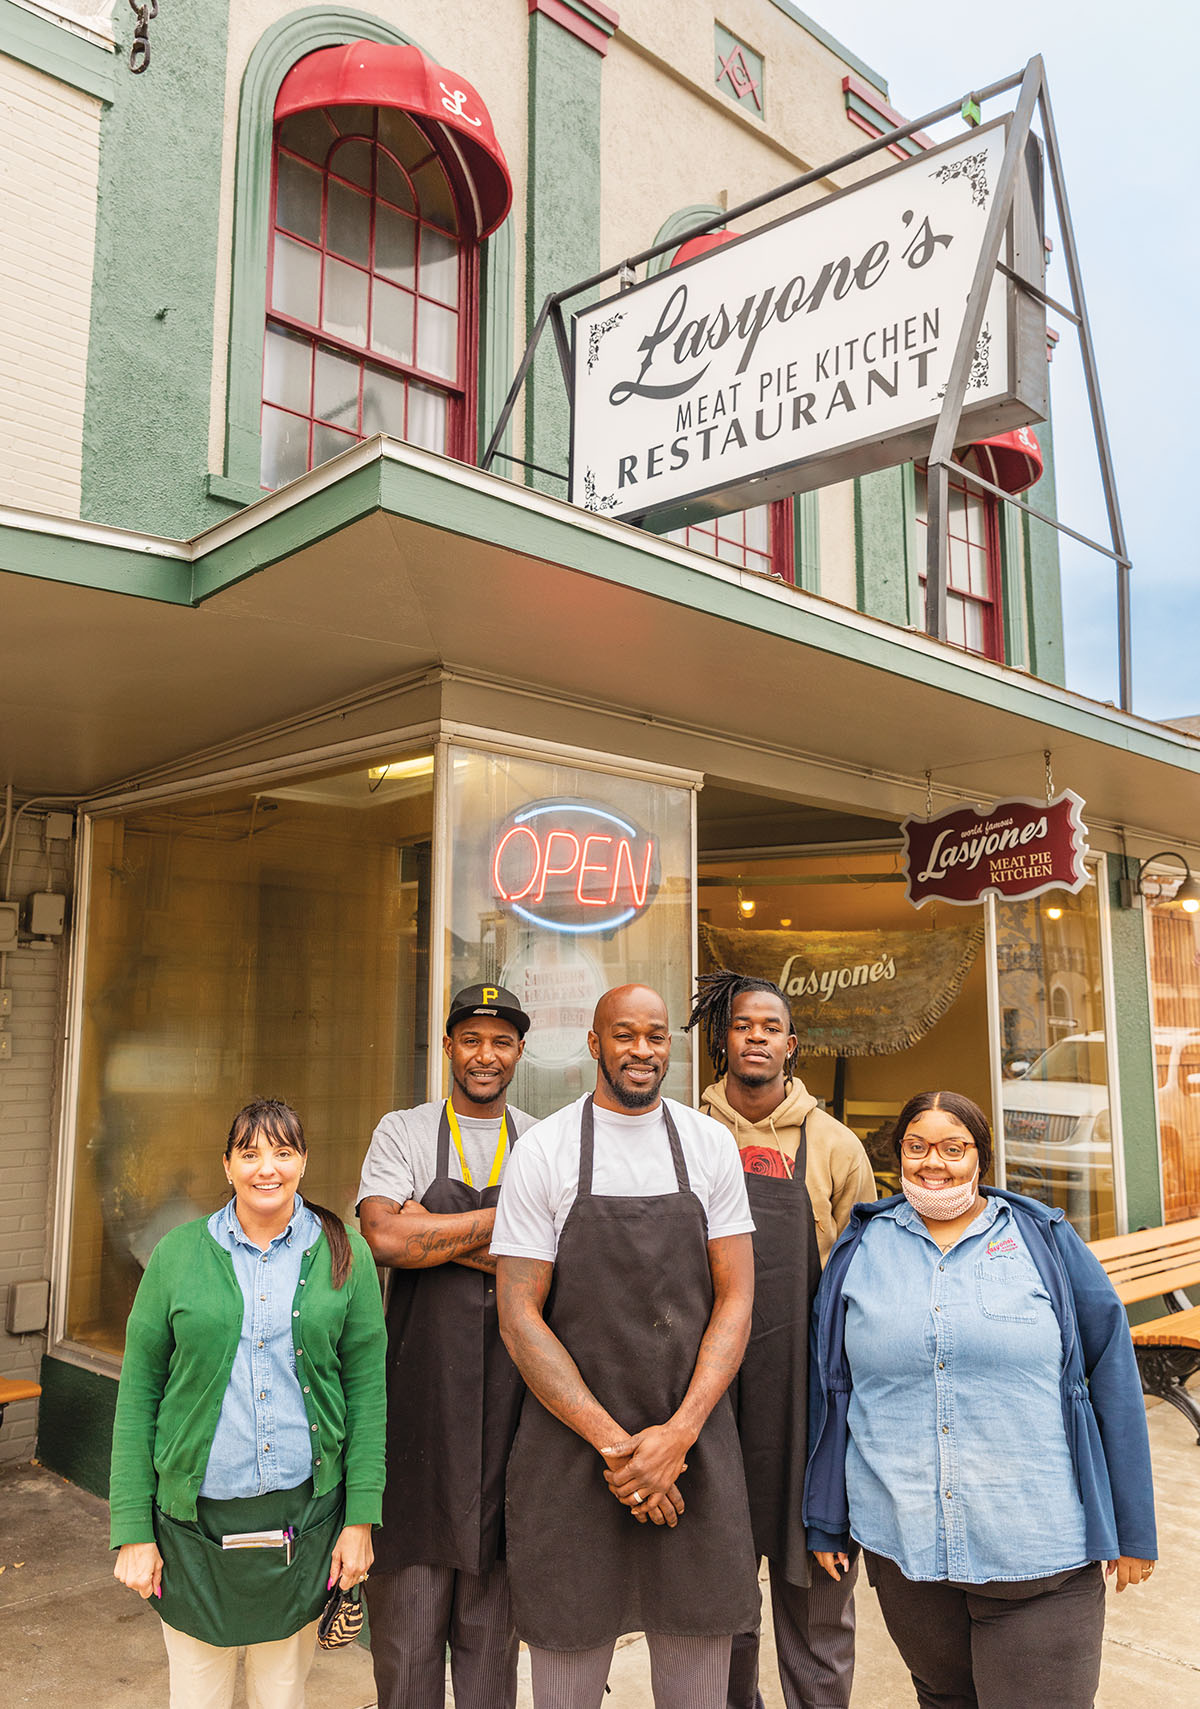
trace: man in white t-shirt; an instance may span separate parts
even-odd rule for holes
[[[383,1116],[363,1164],[358,1196],[360,1225],[378,1263],[392,1268],[388,1316],[388,1433],[383,1520],[367,1592],[379,1709],[444,1709],[447,1647],[458,1709],[515,1709],[518,1643],[511,1614],[504,1554],[502,1482],[524,1389],[498,1334],[491,1238],[500,1179],[530,1118],[506,1103],[530,1021],[514,995],[502,987],[479,984],[458,992],[451,1003],[443,1039],[451,1080],[449,1098]]]
[[[606,993],[598,1004],[588,1045],[598,1066],[595,1092],[530,1129],[515,1152],[501,1190],[493,1235],[501,1333],[529,1389],[508,1470],[506,1516],[509,1577],[517,1629],[530,1645],[535,1709],[599,1709],[616,1638],[635,1629],[648,1635],[657,1709],[724,1709],[732,1633],[752,1628],[758,1611],[757,1573],[739,1443],[726,1390],[740,1363],[749,1332],[753,1291],[752,1224],[740,1159],[728,1129],[660,1094],[672,1044],[665,1004],[649,987],[627,986]]]

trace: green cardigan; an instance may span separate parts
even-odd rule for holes
[[[205,1217],[173,1229],[155,1246],[130,1314],[113,1433],[110,1491],[111,1547],[154,1540],[153,1505],[176,1519],[193,1519],[243,1323],[244,1301],[229,1252],[211,1237]],[[323,1232],[304,1256],[292,1309],[296,1370],[313,1435],[313,1482],[318,1496],[345,1482],[347,1524],[380,1523],[385,1473],[385,1330],[379,1285],[371,1252],[358,1232],[348,1231],[353,1257],[350,1275],[340,1291],[332,1287],[329,1248]]]

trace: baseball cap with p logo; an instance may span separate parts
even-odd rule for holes
[[[504,987],[480,983],[464,988],[452,1000],[445,1029],[448,1035],[460,1021],[473,1016],[488,1016],[509,1021],[515,1028],[522,1039],[530,1027],[530,1017],[523,1011],[516,996]]]

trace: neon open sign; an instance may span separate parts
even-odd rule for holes
[[[504,907],[533,926],[570,933],[608,933],[630,922],[654,899],[659,883],[658,843],[629,817],[597,803],[570,799],[536,801],[510,814],[498,828],[490,851],[492,892]]]

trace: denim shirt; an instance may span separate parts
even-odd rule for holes
[[[853,1382],[849,1406],[846,1481],[852,1535],[864,1546],[895,1561],[908,1579],[978,1583],[1043,1577],[1087,1563],[1085,1516],[1064,1425],[1061,1396],[1062,1336],[1050,1299],[1009,1206],[989,1196],[979,1215],[953,1248],[943,1255],[915,1209],[903,1200],[871,1220],[845,1275],[845,1347]]]
[[[294,1214],[287,1228],[263,1251],[247,1237],[238,1219],[233,1198],[207,1220],[210,1235],[231,1253],[235,1276],[243,1292],[244,1314],[239,1342],[200,1491],[201,1497],[222,1500],[244,1498],[297,1486],[312,1476],[311,1429],[296,1373],[292,1320],[303,1255],[319,1236],[322,1224],[296,1193]]]

